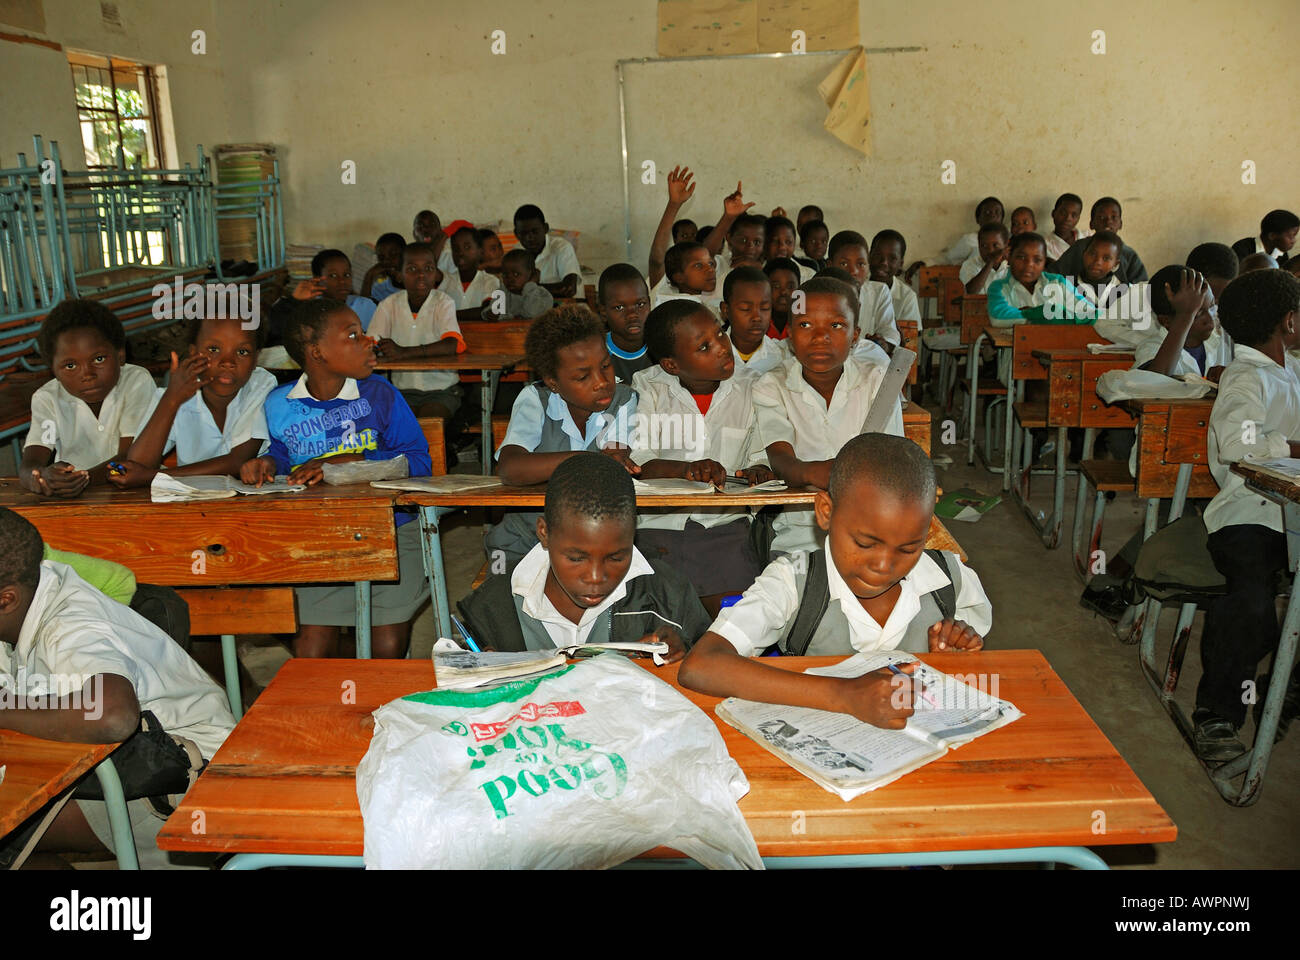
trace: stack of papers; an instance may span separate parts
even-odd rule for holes
[[[1249,467],[1266,475],[1287,481],[1296,484],[1300,484],[1300,459],[1292,458],[1255,459],[1248,458],[1242,461],[1242,465]]]
[[[498,477],[467,474],[458,474],[433,477],[411,477],[400,479],[373,481],[371,486],[376,488],[442,494],[449,494],[480,490],[503,486]]]
[[[151,483],[151,502],[168,502],[225,499],[240,494],[251,495],[294,492],[305,490],[305,484],[289,484],[287,476],[277,477],[272,481],[265,482],[261,487],[245,484],[229,476],[189,476],[178,478],[159,471]]]

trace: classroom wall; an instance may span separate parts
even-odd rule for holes
[[[835,62],[830,58],[629,65],[626,74],[635,262],[641,266],[666,193],[663,179],[676,161],[692,165],[700,187],[685,214],[704,224],[716,220],[723,196],[740,178],[760,211],[818,201],[834,229],[901,229],[909,239],[909,257],[933,255],[973,224],[973,203],[988,193],[1035,207],[1046,230],[1052,198],[1068,189],[1090,201],[1108,192],[1125,202],[1125,236],[1153,270],[1206,238],[1230,241],[1254,232],[1264,211],[1300,205],[1288,130],[1293,124],[1288,92],[1300,88],[1293,0],[1105,0],[1079,5],[1006,0],[980,5],[930,0],[895,5],[862,0],[861,23],[867,47],[922,45],[925,51],[869,57],[875,128],[873,156],[865,159],[824,133],[816,85]],[[327,0],[222,0],[219,17],[177,14],[165,3],[122,1],[128,37],[174,72],[173,103],[179,145],[265,139],[281,147],[289,239],[348,247],[392,228],[408,234],[413,211],[428,205],[448,219],[506,219],[520,202],[539,202],[553,226],[582,230],[579,254],[595,270],[625,255],[615,60],[655,56],[656,4],[651,0],[462,3],[397,0],[365,5]],[[104,49],[93,28],[95,4],[46,2],[49,35],[66,44]],[[6,91],[0,116],[6,159],[13,153],[10,116],[21,114],[25,130],[62,102],[44,91],[28,107],[13,107]],[[6,89],[49,56],[24,50],[13,67],[9,44],[0,77]],[[190,21],[213,24],[206,63],[187,61]],[[640,184],[641,162],[655,160],[660,182]],[[494,29],[506,30],[507,54],[489,53]],[[1257,185],[1241,184],[1241,162],[1255,161]],[[939,181],[943,160],[957,163],[956,185]],[[1096,29],[1106,30],[1106,55],[1090,53]],[[340,182],[344,160],[356,162],[356,185]]]

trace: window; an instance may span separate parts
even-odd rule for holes
[[[162,152],[159,139],[157,75],[152,67],[115,57],[69,52],[68,57],[73,79],[76,102],[87,166],[91,170],[134,166],[138,159],[145,168],[160,169]]]

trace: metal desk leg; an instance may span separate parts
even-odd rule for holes
[[[243,715],[242,704],[242,697],[236,641],[235,635],[221,635],[222,655],[225,681],[228,700],[232,712],[237,721]]]
[[[1018,439],[1020,434],[1016,429],[1014,410],[1015,403],[1023,401],[1024,381],[1008,380],[1007,405],[1004,438],[1002,480],[1002,489],[1004,493],[1009,491],[1016,461],[1015,456],[1019,448]]]
[[[970,379],[970,389],[968,397],[970,408],[968,426],[968,466],[974,463],[976,440],[975,432],[978,409],[977,405],[978,397],[980,344],[987,338],[987,334],[982,332],[977,337],[970,349],[967,372]]]
[[[371,581],[356,581],[355,587],[356,629],[356,649],[357,657],[361,659],[370,659],[372,655],[371,650]]]
[[[248,871],[279,867],[315,868],[320,867],[364,869],[364,861],[363,857],[316,855],[300,855],[246,853],[233,856],[221,869],[232,871]]]
[[[133,831],[120,779],[110,756],[102,761],[95,768],[109,816],[115,854],[120,870],[139,870]]]
[[[494,450],[492,432],[492,414],[500,370],[480,370],[481,376],[482,433],[482,474],[491,475]]]
[[[429,577],[432,607],[439,637],[451,637],[450,611],[439,531],[440,516],[450,512],[452,508],[433,506],[420,506],[419,511],[422,551],[426,573]]]

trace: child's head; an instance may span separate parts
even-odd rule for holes
[[[814,221],[822,222],[824,227],[824,215],[822,209],[818,206],[814,204],[809,204],[801,207],[797,214],[796,223],[797,228],[802,236],[804,226],[809,222]]]
[[[1007,248],[1010,238],[1010,233],[1005,224],[998,222],[985,224],[979,228],[977,239],[978,251],[984,263],[988,263]]]
[[[1120,255],[1123,245],[1118,235],[1109,231],[1099,231],[1087,239],[1082,256],[1082,280],[1094,285],[1103,282],[1117,270],[1120,264]]]
[[[1037,231],[1036,217],[1033,210],[1025,205],[1013,210],[1010,223],[1010,234],[1015,235],[1022,233]]]
[[[477,272],[482,262],[483,251],[475,229],[471,227],[461,227],[451,237],[451,248],[453,263],[462,274]]]
[[[668,374],[679,378],[688,388],[714,385],[733,376],[735,364],[730,342],[719,321],[707,307],[693,301],[683,300],[670,300],[659,305],[651,312],[646,325],[646,342],[652,356]]]
[[[601,273],[597,285],[597,307],[600,315],[617,340],[630,344],[643,344],[647,318],[650,312],[650,297],[645,279],[634,265],[618,262],[608,267]]]
[[[11,643],[16,643],[32,598],[39,584],[44,548],[43,540],[37,528],[23,516],[7,508],[0,508],[0,638]]]
[[[1280,333],[1285,344],[1292,342],[1296,334],[1297,312],[1300,308],[1300,281],[1286,270],[1265,270],[1240,275],[1226,287],[1218,305],[1219,321],[1235,343],[1258,348]]]
[[[764,243],[765,218],[751,214],[742,214],[731,224],[727,240],[731,255],[731,267],[748,263],[761,266]]]
[[[525,204],[515,211],[513,221],[515,234],[521,245],[532,253],[535,257],[545,249],[549,226],[541,209],[534,204]]]
[[[413,222],[412,233],[414,241],[418,242],[431,243],[435,242],[442,230],[440,218],[433,210],[421,210],[415,216]]]
[[[1102,197],[1093,203],[1090,214],[1090,227],[1095,231],[1099,232],[1104,230],[1119,234],[1122,229],[1122,208],[1118,200],[1112,197]]]
[[[48,364],[55,378],[67,392],[77,397],[97,411],[99,405],[118,382],[121,366],[125,361],[126,336],[122,324],[110,309],[99,301],[87,299],[71,299],[58,304],[43,321],[38,334],[38,344],[41,356]]]
[[[712,256],[702,242],[685,242],[672,245],[666,252],[664,260],[665,274],[679,292],[695,295],[706,292],[713,292],[716,287],[716,267]]]
[[[360,380],[368,377],[377,364],[372,342],[366,335],[356,314],[343,302],[322,297],[296,302],[286,320],[283,334],[285,347],[290,356],[310,377],[315,373],[330,373]]]
[[[1017,235],[1011,238],[1008,255],[1008,269],[1012,276],[1029,289],[1033,289],[1040,277],[1046,265],[1046,246],[1043,237],[1034,231]]]
[[[435,286],[434,280],[437,269],[437,256],[432,245],[427,243],[411,243],[402,250],[402,271],[403,283],[408,295],[409,304],[414,311],[419,309]]]
[[[866,240],[860,233],[845,230],[837,233],[829,240],[828,255],[828,265],[843,269],[849,274],[859,288],[868,277],[869,271],[868,263],[869,249]]]
[[[673,243],[695,241],[697,237],[698,228],[694,221],[687,219],[679,219],[672,225],[671,234]]]
[[[859,304],[855,287],[830,277],[817,276],[800,286],[803,295],[803,310],[794,314],[791,319],[788,338],[791,350],[806,372],[829,373],[841,369],[857,338],[857,319]]]
[[[1199,244],[1187,255],[1186,266],[1201,273],[1209,282],[1216,302],[1229,282],[1238,275],[1240,265],[1236,253],[1226,244],[1210,242]]]
[[[767,274],[763,270],[750,266],[743,266],[729,272],[724,282],[723,297],[719,307],[722,321],[729,327],[731,339],[742,354],[750,354],[759,348],[771,324],[773,297],[772,287]]]
[[[533,254],[521,247],[516,247],[502,257],[501,283],[508,292],[514,294],[521,294],[526,284],[530,282],[537,282],[540,273],[536,270]]]
[[[1004,222],[1005,216],[1004,206],[998,198],[990,196],[983,199],[977,205],[975,212],[975,218],[978,225],[982,226],[987,223],[999,223]]]
[[[624,581],[632,561],[636,528],[636,502],[632,478],[624,467],[608,456],[594,452],[582,452],[568,458],[555,468],[547,485],[543,514],[537,522],[537,536],[550,561],[547,583],[554,583],[575,609],[569,612],[580,617],[580,611],[598,606]]]
[[[493,230],[486,228],[481,228],[475,231],[482,251],[481,266],[485,268],[501,268],[504,253],[502,245],[498,236]]]
[[[1256,271],[1278,269],[1278,262],[1267,253],[1255,252],[1241,259],[1239,269],[1239,274],[1243,274]]]
[[[795,224],[783,216],[774,216],[767,219],[765,223],[764,234],[764,260],[782,257],[793,257],[795,250]]]
[[[347,301],[347,297],[352,294],[352,276],[350,260],[340,249],[325,249],[314,255],[310,265],[312,276],[325,280],[323,295],[332,299]]]
[[[698,228],[696,236],[694,240],[702,244],[706,241],[713,229],[713,225],[706,225]]]
[[[1284,254],[1289,252],[1295,244],[1300,227],[1300,217],[1288,210],[1277,209],[1269,212],[1261,221],[1260,234],[1261,239],[1268,248],[1265,253],[1275,249],[1281,250]]]
[[[890,285],[894,277],[903,271],[906,252],[906,241],[902,234],[892,229],[886,229],[879,232],[872,238],[868,261],[870,279]]]
[[[209,365],[201,391],[206,400],[224,403],[233,398],[251,378],[263,339],[264,327],[259,323],[255,329],[244,329],[244,324],[239,317],[187,320],[188,353],[206,357]]]
[[[1175,309],[1165,289],[1167,284],[1171,293],[1176,294],[1181,288],[1187,267],[1170,264],[1158,270],[1150,279],[1150,295],[1152,312],[1160,325],[1167,329],[1175,314]],[[1200,306],[1188,331],[1185,346],[1191,348],[1199,346],[1213,333],[1215,326],[1214,314],[1211,309],[1213,301],[1207,298]]]
[[[783,316],[789,313],[793,294],[800,284],[802,275],[798,264],[791,258],[777,258],[766,261],[763,270],[770,282],[772,298],[772,312]]]
[[[1055,229],[1058,235],[1068,234],[1076,229],[1078,221],[1082,211],[1082,201],[1080,197],[1072,193],[1064,193],[1057,198],[1052,211],[1052,217]]]
[[[375,247],[377,263],[387,271],[394,274],[401,272],[403,251],[406,245],[405,239],[399,234],[390,232],[380,236],[376,242]]]
[[[551,309],[532,322],[525,339],[526,362],[533,374],[574,409],[590,414],[606,410],[612,401],[615,388],[615,372],[604,338],[604,331],[600,320],[583,305],[565,304]]]
[[[819,262],[826,258],[830,236],[828,228],[823,220],[819,219],[801,221],[798,227],[801,248],[808,257]]]
[[[818,525],[827,532],[827,546],[831,559],[850,591],[862,601],[883,596],[909,574],[923,555],[932,519],[936,495],[935,473],[929,458],[917,444],[907,438],[871,432],[852,438],[840,451],[831,467],[828,491],[817,493],[814,510]]]

